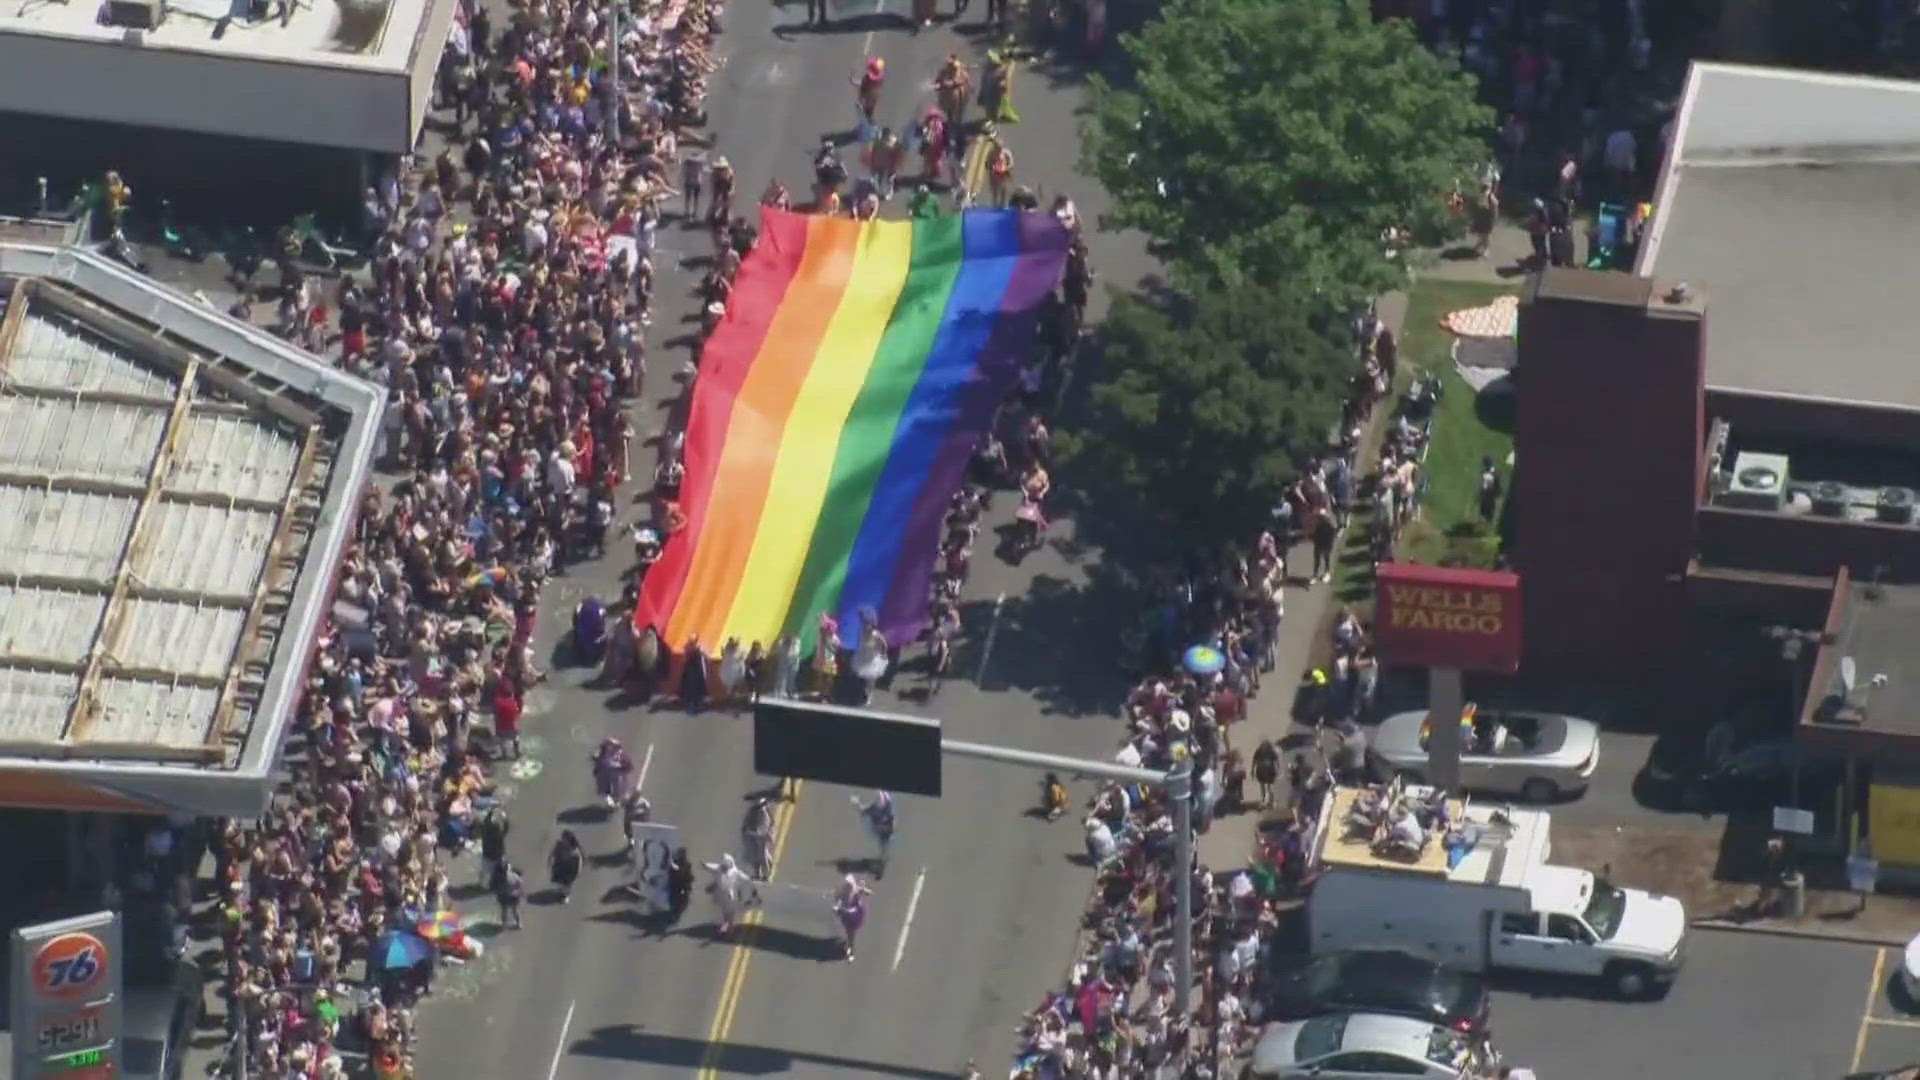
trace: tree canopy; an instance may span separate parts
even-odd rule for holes
[[[1492,115],[1476,102],[1473,80],[1455,61],[1424,48],[1404,20],[1373,21],[1363,0],[1167,0],[1163,15],[1124,40],[1137,76],[1129,90],[1095,81],[1092,115],[1083,132],[1084,164],[1114,198],[1110,223],[1145,231],[1189,279],[1287,282],[1341,301],[1398,285],[1405,270],[1382,257],[1381,233],[1390,226],[1407,227],[1418,241],[1436,242],[1450,227],[1446,196],[1484,164]]]
[[[1115,487],[1128,517],[1153,522],[1162,540],[1191,545],[1243,534],[1263,520],[1303,461],[1326,449],[1354,372],[1348,328],[1315,299],[1253,285],[1207,287],[1171,306],[1119,294],[1092,342],[1100,369],[1089,391],[1089,411],[1078,431],[1058,436],[1063,455],[1083,474]]]

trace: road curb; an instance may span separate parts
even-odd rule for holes
[[[1690,924],[1691,928],[1721,932],[1762,934],[1780,937],[1881,947],[1904,948],[1910,939],[1902,937],[1891,938],[1877,937],[1863,933],[1836,933],[1758,922],[1739,922],[1731,920],[1707,918],[1694,920]]]

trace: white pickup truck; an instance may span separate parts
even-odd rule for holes
[[[1614,885],[1590,871],[1548,863],[1550,816],[1543,812],[1451,801],[1449,817],[1455,825],[1448,836],[1429,839],[1418,859],[1377,853],[1370,837],[1350,835],[1346,818],[1360,789],[1336,788],[1331,794],[1311,849],[1319,872],[1307,902],[1308,930],[1313,951],[1383,948],[1409,952],[1464,971],[1506,969],[1603,978],[1621,997],[1641,998],[1670,983],[1682,965],[1688,918],[1679,900]]]

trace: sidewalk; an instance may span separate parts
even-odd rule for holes
[[[1298,727],[1293,721],[1294,694],[1309,669],[1317,647],[1326,636],[1336,582],[1320,582],[1290,587],[1285,616],[1278,630],[1275,668],[1262,676],[1262,691],[1247,703],[1245,718],[1232,729],[1232,746],[1248,758],[1261,740],[1270,739],[1283,747],[1297,741],[1297,734],[1312,730]],[[1217,816],[1210,830],[1199,838],[1197,850],[1200,863],[1216,870],[1243,867],[1249,859],[1262,812],[1255,808]],[[1361,446],[1357,471],[1364,474],[1378,452],[1384,423],[1390,408],[1376,409]],[[1400,338],[1406,310],[1406,294],[1397,292],[1381,297],[1376,307],[1379,320]],[[1302,542],[1289,552],[1287,563],[1291,568],[1311,565],[1311,545]],[[1283,813],[1286,803],[1283,790],[1272,813]],[[1252,799],[1254,786],[1249,779],[1247,790]]]

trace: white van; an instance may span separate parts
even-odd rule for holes
[[[1331,792],[1311,849],[1318,874],[1307,900],[1308,935],[1315,953],[1345,949],[1396,949],[1468,971],[1506,969],[1604,978],[1620,996],[1638,999],[1669,983],[1682,965],[1688,920],[1679,900],[1613,885],[1590,871],[1548,863],[1550,816],[1545,812],[1475,805],[1459,799],[1449,800],[1450,833],[1427,841],[1418,858],[1378,853],[1371,835],[1351,835],[1349,813],[1363,789],[1337,788]],[[1431,798],[1430,790],[1411,788],[1392,797]]]

